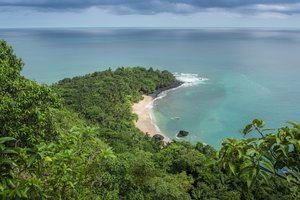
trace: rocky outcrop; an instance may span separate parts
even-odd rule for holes
[[[157,134],[152,137],[156,140],[162,140],[160,141],[164,140],[164,136],[160,135],[161,134]]]
[[[180,130],[178,134],[177,133],[177,137],[184,137],[188,135],[190,133],[188,131]]]

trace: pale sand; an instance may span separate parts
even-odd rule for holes
[[[145,95],[143,95],[143,97],[144,99],[133,105],[133,112],[138,115],[138,119],[135,123],[135,126],[141,130],[143,132],[151,137],[152,137],[157,134],[158,134],[162,135],[160,131],[156,128],[152,121],[151,116],[151,109],[149,106],[152,102],[153,101],[153,97]],[[164,140],[165,142],[169,139],[165,138]]]

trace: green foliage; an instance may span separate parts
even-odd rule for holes
[[[133,121],[137,117],[132,112],[132,103],[141,100],[143,93],[152,93],[157,89],[171,85],[176,81],[174,76],[169,72],[150,69],[146,69],[141,67],[134,67],[132,68],[119,68],[114,71],[110,69],[102,72],[97,72],[83,76],[70,79],[64,79],[53,85],[53,87],[61,96],[65,105],[70,109],[75,111],[92,126],[98,126],[98,136],[112,146],[115,152],[133,151],[135,149],[143,149],[147,151],[158,151],[160,148],[159,144],[143,134],[134,126]]]
[[[228,167],[233,174],[241,178],[247,185],[250,190],[258,181],[262,181],[262,183],[270,185],[270,176],[275,176],[285,180],[296,187],[300,186],[300,129],[300,125],[294,122],[288,122],[293,127],[283,127],[279,129],[276,134],[270,133],[271,129],[264,129],[265,123],[261,120],[255,119],[252,123],[246,126],[243,132],[246,136],[253,130],[259,133],[260,137],[247,139],[225,139],[222,144],[222,147],[219,153],[220,161],[224,168]]]
[[[213,158],[217,158],[217,151],[212,147],[208,145],[206,145],[200,142],[197,143],[195,148],[200,152],[208,156],[209,157]]]
[[[10,136],[16,138],[16,145],[27,145],[36,142],[40,139],[48,139],[54,136],[55,132],[52,125],[51,116],[49,111],[51,107],[58,107],[59,105],[57,97],[48,86],[44,85],[41,86],[34,82],[26,79],[19,74],[23,65],[22,61],[15,56],[11,47],[8,47],[4,41],[0,41],[0,97],[0,136]]]
[[[17,57],[14,53],[12,48],[6,44],[6,42],[2,40],[0,40],[0,67],[1,65],[0,71],[1,77],[0,82],[2,87],[5,88],[5,82],[13,81],[19,77],[23,66],[23,63],[21,59],[17,58]]]
[[[105,193],[117,193],[121,199],[189,199],[188,191],[192,188],[192,178],[186,175],[184,172],[179,174],[168,174],[162,169],[156,167],[156,162],[152,158],[153,154],[149,152],[140,151],[132,153],[130,152],[119,154],[115,160],[107,161],[103,163],[104,170],[108,173],[105,178],[103,188],[98,188],[101,192],[105,191]]]
[[[99,172],[96,166],[103,160],[114,159],[115,157],[111,149],[104,143],[95,137],[94,129],[90,128],[81,129],[73,128],[66,134],[60,135],[57,143],[40,143],[35,145],[31,148],[7,147],[1,144],[0,148],[3,149],[0,153],[1,157],[1,173],[0,196],[8,198],[18,198],[31,196],[33,198],[43,198],[68,199],[80,195],[78,188],[88,188],[93,181],[92,177],[96,176]],[[1,143],[8,142],[14,139],[5,137],[0,139]],[[86,195],[92,195],[92,191],[86,191]],[[50,185],[52,187],[46,187]],[[12,156],[8,155],[13,154]]]
[[[76,77],[71,79],[65,79],[60,81],[53,86],[63,99],[65,104],[65,105],[79,113],[87,120],[91,123],[114,130],[123,130],[132,127],[132,123],[135,118],[131,111],[131,103],[142,99],[141,93],[151,93],[158,89],[174,83],[175,79],[173,75],[166,71],[160,71],[151,69],[147,70],[145,68],[137,67],[133,68],[119,68],[114,71],[110,70],[111,69],[101,72],[97,72],[80,77]]]
[[[186,200],[191,199],[190,195],[187,193],[190,189],[192,187],[191,184],[193,182],[191,178],[185,175],[187,174],[184,173],[179,173],[181,174],[171,175],[161,178],[154,178],[150,180],[147,186],[147,193],[148,191],[151,195],[151,199],[166,200]]]
[[[85,120],[80,118],[78,113],[76,113],[64,107],[59,108],[61,109],[50,109],[50,114],[52,117],[52,122],[54,129],[57,132],[67,132],[74,127],[83,128],[85,128],[87,124]]]
[[[175,82],[174,76],[169,72],[138,67],[132,68],[119,68],[114,71],[108,70],[70,79],[64,79],[51,87],[40,85],[21,76],[23,62],[15,56],[12,49],[4,41],[0,41],[0,199],[136,199],[140,200],[197,199],[226,199],[230,200],[239,199],[299,199],[299,127],[297,123],[289,122],[292,126],[279,129],[277,134],[264,134],[270,129],[264,129],[264,121],[255,120],[245,128],[244,135],[255,129],[262,137],[242,140],[225,139],[220,153],[210,146],[199,143],[195,145],[187,142],[173,142],[163,145],[142,133],[134,125],[133,121],[137,117],[131,113],[131,104],[142,99],[142,94],[147,94],[165,86],[169,86]]]
[[[0,120],[0,175],[1,179],[0,184],[0,197],[4,199],[29,198],[46,198],[65,199],[78,195],[79,188],[88,188],[89,183],[87,179],[91,170],[87,171],[92,166],[104,159],[112,159],[114,156],[112,150],[97,137],[93,128],[83,128],[87,125],[83,120],[79,119],[77,115],[61,107],[57,96],[47,85],[40,85],[21,76],[20,72],[23,66],[22,61],[15,56],[12,49],[4,41],[0,41]],[[82,128],[81,129],[68,131],[75,124]],[[87,195],[92,195],[91,190],[85,190]],[[60,110],[54,108],[61,108]]]

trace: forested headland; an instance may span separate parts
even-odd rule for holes
[[[243,134],[253,134],[251,139],[225,139],[219,151],[200,142],[195,144],[174,141],[167,144],[149,137],[133,126],[137,116],[132,113],[132,104],[142,99],[142,95],[151,93],[159,89],[173,84],[177,81],[171,72],[137,67],[111,69],[82,76],[64,79],[52,85],[39,84],[20,75],[24,63],[15,55],[12,48],[4,41],[0,40],[0,198],[5,199],[150,199],[156,200],[193,199],[226,199],[231,200],[246,199],[278,200],[287,199],[300,199],[300,125],[291,121],[287,126],[276,130],[266,129],[264,121],[256,119],[245,127]]]

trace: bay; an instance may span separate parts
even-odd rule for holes
[[[48,29],[0,29],[0,38],[8,41],[13,47],[17,55],[23,59],[25,63],[23,75],[38,82],[50,84],[66,77],[71,77],[102,70],[124,66],[142,66],[168,70],[172,72],[196,74],[209,80],[189,87],[183,87],[170,92],[163,98],[156,101],[153,110],[157,124],[164,134],[174,139],[178,131],[183,129],[190,132],[189,136],[183,139],[195,143],[200,140],[219,149],[222,139],[229,137],[242,138],[241,129],[254,118],[263,118],[270,127],[277,128],[284,125],[287,120],[300,121],[300,30],[294,30],[214,28],[206,29],[182,29],[140,28],[52,28]]]

